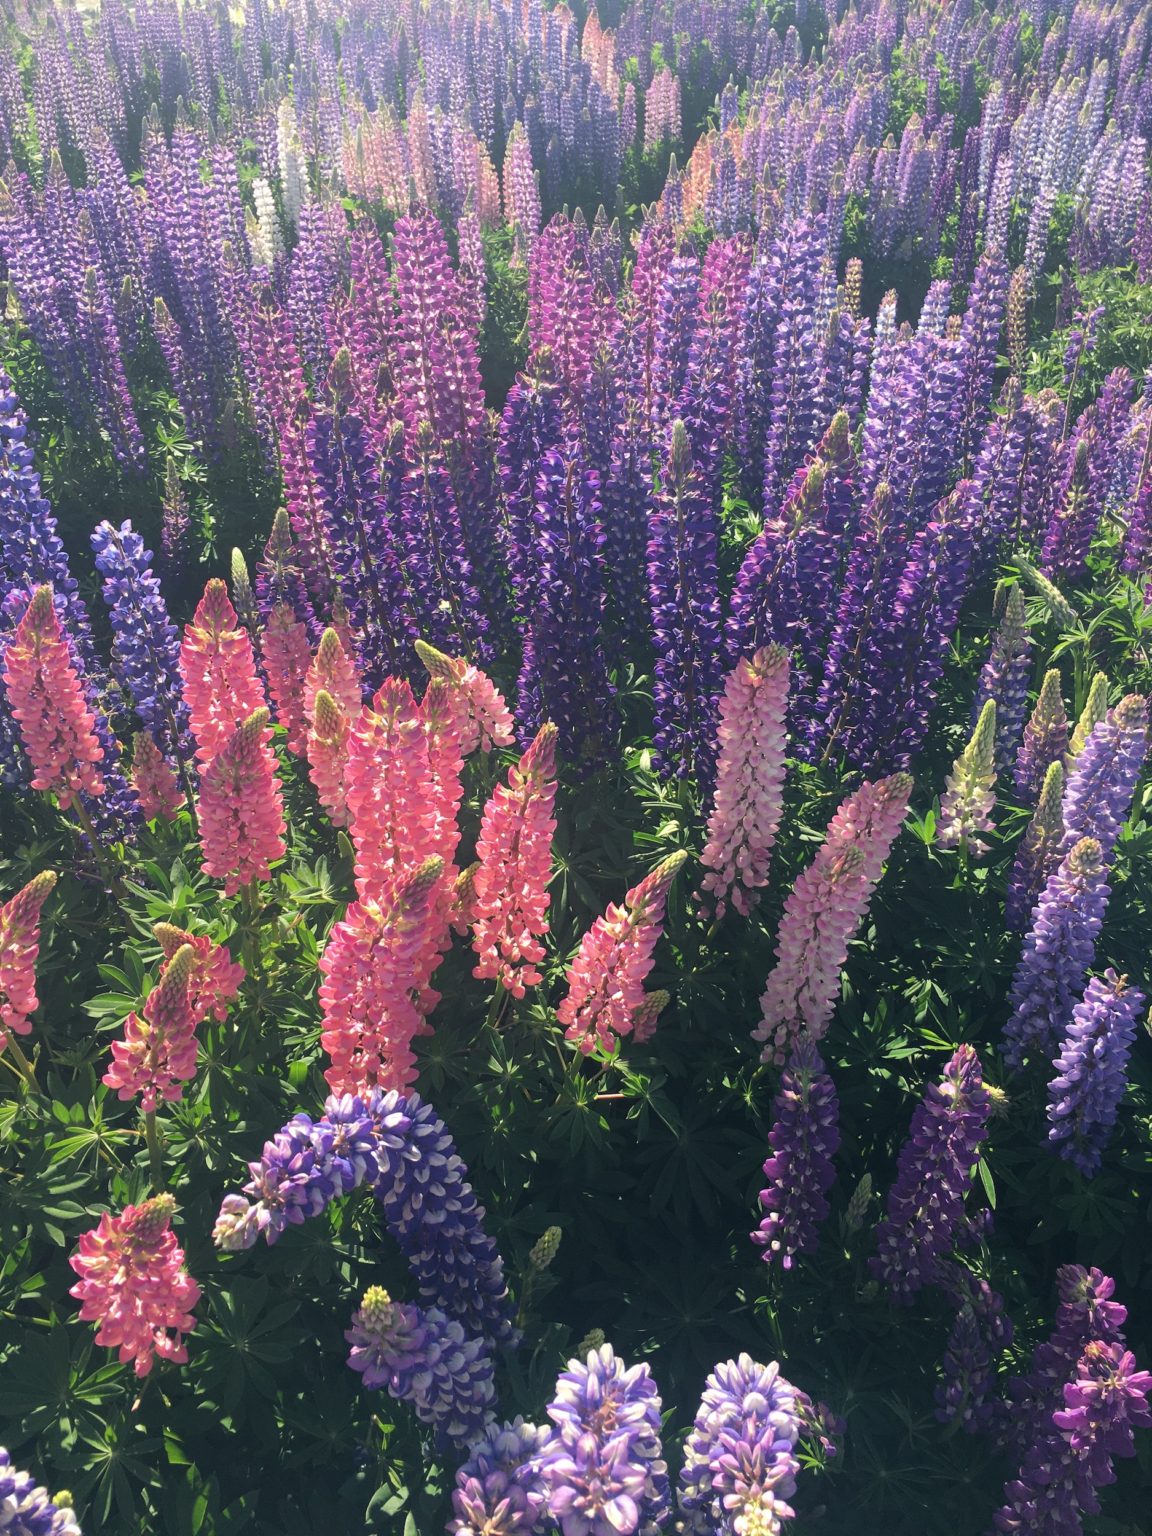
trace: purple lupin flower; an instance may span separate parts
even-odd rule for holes
[[[532,1465],[541,1455],[552,1435],[552,1428],[537,1426],[518,1417],[509,1423],[489,1425],[471,1447],[468,1458],[457,1471],[452,1499],[455,1518],[448,1525],[450,1536],[528,1536],[537,1531],[546,1515],[545,1496]]]
[[[1060,671],[1054,667],[1045,673],[1036,704],[1025,728],[1015,767],[1015,782],[1018,795],[1023,805],[1034,805],[1039,798],[1050,764],[1063,759],[1069,744],[1069,723],[1062,695]]]
[[[707,786],[714,772],[717,716],[722,667],[715,514],[694,467],[690,444],[682,422],[672,426],[670,446],[652,513],[648,549],[648,567],[656,664],[654,689],[656,706],[655,744],[662,763],[683,777],[693,774]]]
[[[1049,878],[1037,904],[1010,992],[1012,1012],[1004,1031],[1002,1051],[1006,1065],[1017,1070],[1034,1050],[1050,1057],[1072,1014],[1075,1002],[1094,957],[1096,940],[1101,928],[1110,890],[1099,840],[1082,838],[1071,848]]]
[[[1092,837],[1099,843],[1105,864],[1109,862],[1130,808],[1148,746],[1148,702],[1142,695],[1132,694],[1122,699],[1092,730],[1077,758],[1064,796],[1064,854],[1081,838]]]
[[[686,1448],[677,1501],[686,1518],[684,1530],[730,1536],[745,1532],[779,1532],[781,1522],[795,1514],[787,1501],[794,1492],[800,1464],[794,1452],[808,1400],[781,1375],[777,1362],[764,1367],[745,1354],[718,1365],[708,1379]]]
[[[297,621],[303,624],[313,645],[318,645],[321,629],[298,558],[287,509],[279,508],[274,517],[272,529],[256,571],[255,592],[260,615],[265,625],[272,611],[281,605],[287,607]]]
[[[774,1103],[775,1122],[768,1138],[774,1153],[764,1163],[764,1173],[770,1184],[758,1196],[765,1215],[751,1240],[763,1248],[763,1260],[769,1263],[778,1258],[784,1270],[791,1269],[796,1253],[812,1251],[819,1244],[819,1227],[828,1215],[828,1192],[835,1178],[833,1159],[840,1143],[837,1091],[814,1043],[804,1036],[794,1048]]]
[[[80,1536],[80,1528],[70,1504],[62,1493],[53,1499],[44,1488],[36,1484],[32,1476],[14,1467],[9,1452],[0,1446],[0,1529],[8,1536]]]
[[[393,1399],[410,1402],[420,1420],[434,1427],[441,1442],[467,1446],[477,1438],[492,1417],[495,1398],[492,1360],[485,1341],[468,1337],[459,1322],[449,1318],[440,1310],[395,1302],[381,1286],[369,1287],[345,1337],[352,1346],[347,1365],[361,1375],[365,1388],[386,1387]]]
[[[897,1178],[889,1193],[886,1218],[878,1224],[876,1233],[877,1253],[869,1262],[874,1275],[885,1283],[896,1300],[908,1304],[925,1284],[940,1280],[942,1260],[963,1235],[967,1221],[964,1206],[979,1148],[984,1139],[992,1099],[983,1084],[980,1060],[972,1046],[961,1045],[946,1066],[941,1083],[929,1083],[899,1157]]]
[[[1019,586],[1013,585],[1008,591],[1003,615],[980,675],[974,708],[974,716],[978,716],[984,704],[990,699],[996,703],[994,759],[997,772],[1003,774],[1014,760],[1023,727],[1032,650],[1023,595]]]
[[[589,1351],[585,1361],[573,1359],[558,1379],[555,1396],[547,1411],[556,1431],[531,1466],[563,1536],[627,1536],[664,1525],[669,1513],[669,1486],[661,1445],[661,1402],[646,1363],[626,1368],[608,1343]]]
[[[1000,1295],[984,1280],[958,1265],[950,1267],[942,1277],[942,1284],[957,1308],[942,1362],[943,1381],[936,1387],[936,1416],[942,1423],[957,1423],[970,1434],[987,1428],[997,1414],[999,1403],[995,1395],[997,1358],[1011,1343],[1014,1331]]]
[[[1049,1138],[1062,1158],[1072,1163],[1086,1178],[1098,1171],[1127,1083],[1127,1063],[1145,996],[1111,968],[1101,978],[1093,978],[1074,1011],[1048,1089]]]

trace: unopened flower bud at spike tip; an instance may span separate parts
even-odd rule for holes
[[[546,1229],[529,1253],[528,1262],[531,1269],[535,1271],[543,1271],[551,1265],[559,1249],[562,1237],[562,1230],[559,1226],[553,1225]]]

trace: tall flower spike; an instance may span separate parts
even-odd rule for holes
[[[307,743],[308,723],[304,705],[305,682],[312,662],[306,627],[286,604],[278,603],[270,610],[261,639],[262,656],[278,723],[286,729],[288,749],[296,755],[304,755]]]
[[[1071,736],[1065,761],[1065,769],[1070,772],[1096,725],[1106,718],[1108,711],[1108,701],[1109,683],[1106,674],[1098,671],[1093,677],[1083,709]]]
[[[340,635],[334,627],[324,629],[315,656],[310,664],[304,686],[303,703],[306,716],[311,718],[319,690],[324,689],[350,720],[355,718],[362,705],[361,685],[352,657],[342,643]]]
[[[54,603],[51,586],[37,588],[4,650],[4,679],[9,704],[33,769],[32,788],[55,792],[62,808],[68,809],[79,792],[101,797],[105,787],[99,765],[104,761],[104,751],[95,734],[95,718],[88,706],[80,678],[72,660]]]
[[[1062,1157],[1089,1178],[1099,1169],[1127,1084],[1127,1063],[1144,1003],[1143,994],[1109,968],[1102,979],[1092,978],[1067,1030],[1061,1052],[1054,1062],[1055,1074],[1048,1086],[1049,1140]]]
[[[316,694],[312,724],[308,734],[307,751],[310,775],[322,806],[335,827],[346,827],[349,819],[345,786],[348,752],[349,723],[341,705],[322,687]]]
[[[81,1536],[81,1531],[70,1503],[65,1494],[57,1494],[54,1500],[44,1488],[36,1484],[32,1476],[14,1467],[8,1451],[0,1445],[0,1520],[4,1521],[0,1529],[7,1536]]]
[[[787,1500],[794,1494],[800,1464],[794,1450],[801,1433],[802,1395],[782,1376],[775,1361],[765,1367],[745,1354],[718,1365],[709,1378],[686,1447],[678,1494],[686,1530],[714,1532],[718,1536],[778,1536],[783,1521],[795,1515]]]
[[[719,756],[716,787],[707,838],[701,861],[707,870],[700,889],[714,899],[717,918],[724,916],[729,901],[738,913],[749,915],[758,891],[767,884],[770,859],[781,817],[786,738],[785,721],[789,687],[788,655],[781,646],[771,645],[738,662],[728,677],[720,703]]]
[[[1005,904],[1005,920],[1010,930],[1021,931],[1026,927],[1038,899],[1059,859],[1064,831],[1062,808],[1064,773],[1062,763],[1058,760],[1049,763],[1036,807],[1020,845],[1011,874]]]
[[[204,872],[225,882],[225,895],[231,896],[251,881],[269,879],[271,863],[283,856],[285,825],[281,789],[271,748],[268,709],[259,708],[233,730],[202,775],[199,815]]]
[[[1023,595],[1019,585],[1012,585],[1008,592],[1003,616],[993,641],[988,659],[981,671],[976,698],[978,712],[990,699],[996,703],[995,764],[997,772],[1004,772],[1015,758],[1023,726],[1032,650]]]
[[[160,971],[163,978],[166,967],[185,946],[191,947],[195,955],[189,982],[189,1002],[197,1026],[210,1016],[218,1023],[226,1019],[230,1005],[237,996],[245,974],[243,966],[233,961],[228,948],[214,942],[206,935],[197,935],[167,923],[154,924],[153,932],[166,960]]]
[[[1109,863],[1130,808],[1148,747],[1149,703],[1142,695],[1132,694],[1122,699],[1091,731],[1074,761],[1063,803],[1064,829],[1064,853],[1081,837],[1093,837],[1100,843],[1104,860]]]
[[[896,1300],[908,1304],[925,1284],[937,1282],[941,1275],[941,1261],[964,1234],[966,1223],[964,1206],[979,1148],[985,1138],[991,1098],[983,1083],[980,1060],[971,1045],[962,1045],[947,1064],[940,1084],[929,1083],[899,1157],[897,1178],[889,1193],[886,1218],[876,1228],[877,1254],[869,1261],[874,1276],[884,1282]]]
[[[159,819],[172,820],[187,803],[175,774],[151,736],[144,732],[137,732],[134,739],[131,782],[139,800],[142,812],[147,820]]]
[[[1000,1295],[965,1268],[956,1264],[943,1279],[944,1288],[957,1307],[945,1350],[942,1365],[943,1380],[936,1390],[936,1418],[943,1423],[957,1423],[970,1434],[987,1428],[1003,1405],[996,1393],[996,1360],[1012,1342],[1013,1328]]]
[[[1033,919],[1013,981],[1009,999],[1013,1010],[1004,1031],[1002,1053],[1007,1064],[1016,1070],[1033,1051],[1051,1058],[1057,1043],[1072,1017],[1076,999],[1095,955],[1095,947],[1110,892],[1100,843],[1085,837],[1074,845],[1051,875],[1033,912]]]
[[[761,998],[761,1020],[752,1037],[765,1043],[761,1059],[783,1064],[795,1039],[806,1030],[816,1042],[823,1037],[833,1013],[841,969],[907,811],[913,780],[905,773],[865,784],[841,804],[812,863],[801,873],[786,901],[776,941],[776,961]]]
[[[466,757],[479,748],[486,751],[510,745],[514,737],[513,717],[504,698],[487,674],[463,658],[452,658],[421,639],[416,641],[415,648],[431,677],[450,685],[462,753]]]
[[[321,1043],[332,1061],[324,1076],[334,1092],[367,1094],[374,1086],[388,1089],[408,1087],[418,1075],[411,1042],[418,1035],[430,1033],[415,995],[422,980],[422,958],[428,946],[429,927],[441,925],[433,899],[445,865],[434,855],[412,870],[397,877],[388,897],[352,903],[332,931],[319,964],[322,977],[319,996],[323,1017]]]
[[[840,1143],[838,1100],[834,1085],[813,1042],[802,1038],[794,1048],[774,1103],[774,1123],[768,1139],[773,1152],[763,1166],[769,1183],[759,1196],[765,1215],[751,1240],[762,1248],[765,1263],[778,1259],[784,1269],[791,1269],[796,1253],[812,1251],[819,1245],[819,1228],[828,1215],[827,1193],[835,1179],[833,1159]]]
[[[661,1442],[661,1403],[646,1363],[627,1368],[607,1343],[580,1360],[572,1358],[556,1383],[556,1394],[547,1411],[556,1430],[532,1465],[546,1499],[547,1509],[567,1536],[623,1536],[652,1531],[665,1522],[669,1512],[669,1489]]]
[[[349,740],[345,785],[352,837],[356,853],[355,876],[360,898],[383,899],[394,871],[418,862],[432,851],[436,809],[429,793],[428,745],[422,712],[406,680],[387,678],[352,724]]]
[[[978,834],[995,832],[992,814],[995,804],[994,786],[996,779],[995,747],[997,708],[996,701],[990,697],[983,706],[975,729],[963,753],[955,762],[946,782],[946,792],[941,798],[937,840],[942,847],[963,849],[976,858],[987,852],[990,845]]]
[[[31,1030],[31,1016],[39,1006],[35,972],[39,952],[41,915],[44,902],[56,884],[57,877],[54,871],[42,871],[0,907],[0,1052],[7,1046],[9,1033],[27,1035]]]
[[[180,652],[180,670],[202,771],[231,739],[238,725],[266,703],[259,680],[249,633],[240,627],[223,580],[209,580],[191,623],[186,626]]]
[[[1060,671],[1054,668],[1046,671],[1036,703],[1024,732],[1015,767],[1015,781],[1018,797],[1023,805],[1034,805],[1038,799],[1050,764],[1063,758],[1069,747],[1069,724],[1062,694]]]
[[[410,1402],[421,1421],[432,1426],[443,1443],[467,1447],[480,1435],[492,1417],[495,1398],[492,1358],[484,1341],[467,1336],[459,1321],[448,1318],[441,1310],[394,1302],[382,1286],[369,1287],[345,1337],[352,1346],[348,1366],[361,1375],[365,1388],[386,1387],[393,1399]]]
[[[472,974],[481,979],[497,979],[514,997],[523,998],[526,987],[538,985],[541,977],[537,967],[546,952],[540,938],[548,932],[548,892],[555,821],[556,774],[555,759],[557,732],[553,725],[545,724],[518,763],[509,770],[507,784],[497,786],[485,807],[477,847],[478,861],[473,878],[473,946],[479,960]]]
[[[540,1457],[552,1434],[551,1428],[528,1423],[519,1417],[508,1423],[489,1426],[479,1440],[471,1446],[469,1457],[457,1471],[452,1499],[455,1518],[448,1526],[449,1536],[528,1536],[538,1528],[546,1498],[531,1467]]]
[[[622,907],[612,902],[584,936],[580,949],[567,973],[569,991],[557,1010],[558,1021],[565,1026],[565,1038],[576,1043],[582,1053],[589,1054],[598,1047],[610,1053],[618,1040],[632,1032],[634,1011],[643,1003],[643,984],[652,967],[654,950],[661,933],[667,893],[676,874],[689,855],[684,850],[668,856],[644,880],[627,892]]]
[[[68,1262],[81,1278],[69,1293],[81,1301],[80,1320],[99,1322],[96,1343],[118,1350],[120,1362],[133,1361],[137,1377],[149,1374],[156,1357],[182,1364],[188,1359],[183,1337],[196,1325],[192,1313],[201,1291],[184,1266],[184,1255],[169,1224],[176,1205],[172,1195],[161,1194],[137,1206],[128,1205],[117,1217],[105,1212],[96,1228],[84,1234]]]
[[[142,1019],[134,1010],[125,1020],[124,1039],[111,1044],[112,1063],[101,1080],[124,1102],[138,1096],[143,1113],[152,1113],[160,1101],[177,1102],[183,1097],[183,1085],[195,1077],[197,1043],[195,1033],[197,1021],[191,1005],[190,986],[196,962],[196,950],[190,945],[183,945],[167,963],[161,977],[145,1002]]]

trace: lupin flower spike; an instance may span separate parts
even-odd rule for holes
[[[314,713],[316,697],[321,690],[326,691],[350,721],[356,717],[362,705],[361,685],[353,660],[343,645],[338,631],[332,626],[323,631],[315,656],[310,665],[304,687],[303,704],[306,715],[310,716]]]
[[[523,998],[526,987],[537,985],[541,978],[537,966],[546,953],[540,938],[548,932],[548,892],[555,821],[556,772],[555,765],[557,727],[546,723],[517,764],[509,770],[507,784],[497,786],[485,807],[477,846],[478,862],[473,879],[473,945],[479,960],[472,974],[479,978],[498,979],[513,997]]]
[[[671,994],[665,989],[658,989],[646,994],[639,1005],[634,1009],[632,1017],[632,1036],[637,1044],[643,1044],[654,1036],[660,1016],[670,1001]]]
[[[305,755],[308,726],[304,705],[305,682],[312,662],[306,628],[287,604],[277,603],[270,611],[261,638],[261,647],[265,670],[278,722],[286,731],[288,749],[296,755]]]
[[[134,739],[131,780],[146,820],[170,820],[175,818],[186,803],[176,776],[151,736],[144,732],[137,732]]]
[[[1013,556],[1013,563],[1030,587],[1045,601],[1053,618],[1065,630],[1071,629],[1076,625],[1078,618],[1077,612],[1050,579],[1045,575],[1020,551]]]
[[[197,1020],[192,1007],[190,987],[197,959],[195,947],[187,943],[168,961],[161,976],[145,1002],[142,1017],[134,1011],[125,1019],[124,1038],[111,1044],[112,1063],[101,1080],[125,1102],[139,1095],[141,1111],[150,1115],[160,1101],[175,1102],[182,1098],[185,1084],[195,1076],[197,1044],[195,1032]]]
[[[992,644],[989,656],[981,672],[976,697],[977,711],[981,710],[987,701],[996,701],[994,758],[997,772],[1004,772],[1015,758],[1023,725],[1028,683],[1031,672],[1031,642],[1024,599],[1020,585],[1012,585],[1008,590],[1003,614]]]
[[[225,882],[225,895],[230,896],[252,881],[269,879],[271,863],[283,856],[285,825],[281,790],[271,746],[268,709],[259,708],[237,727],[216,754],[202,775],[199,815],[204,872]]]
[[[1050,763],[1063,759],[1069,747],[1069,724],[1062,694],[1060,671],[1054,668],[1046,672],[1035,706],[1025,730],[1015,766],[1015,785],[1021,803],[1031,805],[1037,802]]]
[[[463,658],[451,657],[425,641],[417,639],[415,649],[433,679],[439,679],[451,685],[462,753],[466,757],[479,748],[486,751],[510,745],[514,738],[514,722],[504,697],[484,672]]]
[[[1089,1178],[1098,1170],[1127,1085],[1127,1063],[1145,1001],[1142,993],[1109,968],[1102,978],[1092,978],[1067,1030],[1048,1091],[1049,1140],[1061,1156]]]
[[[567,974],[569,991],[557,1010],[558,1021],[565,1026],[565,1038],[577,1044],[581,1052],[588,1055],[598,1046],[607,1052],[632,1031],[634,1012],[643,1003],[643,984],[653,965],[653,953],[661,932],[668,889],[689,854],[682,850],[667,857],[639,884],[627,892],[622,907],[612,902],[587,933]]]
[[[719,754],[716,785],[706,845],[700,859],[707,871],[700,888],[714,899],[717,919],[724,916],[729,900],[738,913],[748,916],[759,889],[767,884],[770,859],[781,816],[784,773],[789,670],[786,650],[773,644],[738,662],[727,678],[720,705]]]
[[[35,972],[39,951],[41,914],[44,903],[58,880],[54,871],[42,871],[0,907],[0,1052],[8,1045],[9,1033],[26,1036],[31,1030],[31,1016],[39,1006]]]
[[[185,628],[180,654],[180,669],[197,749],[196,755],[204,770],[231,739],[238,725],[265,704],[264,691],[258,679],[251,639],[247,631],[241,628],[222,579],[209,580],[191,623]]]
[[[489,1425],[480,1439],[471,1446],[468,1458],[457,1471],[453,1505],[455,1519],[448,1525],[449,1536],[529,1536],[538,1529],[546,1497],[532,1468],[551,1437],[551,1428],[527,1423],[519,1417],[509,1423]]]
[[[137,1377],[149,1374],[156,1357],[182,1364],[188,1360],[184,1337],[195,1325],[192,1311],[200,1297],[200,1288],[184,1268],[184,1254],[169,1226],[176,1204],[171,1194],[161,1194],[137,1206],[128,1205],[117,1217],[105,1212],[96,1228],[84,1234],[68,1263],[82,1277],[69,1293],[81,1301],[80,1320],[99,1322],[96,1343],[118,1350],[120,1362],[133,1361]]]
[[[9,705],[33,770],[32,788],[55,793],[62,809],[68,809],[81,792],[97,797],[104,793],[104,782],[99,766],[104,760],[104,750],[95,734],[96,720],[90,709],[55,608],[52,587],[43,584],[34,592],[4,651],[4,678]]]
[[[1010,928],[1019,932],[1025,927],[1038,899],[1059,859],[1064,833],[1062,806],[1064,787],[1064,770],[1061,760],[1049,762],[1035,810],[1020,845],[1010,878],[1005,907],[1005,920]]]
[[[1083,709],[1071,736],[1065,759],[1065,769],[1070,772],[1095,727],[1107,717],[1109,684],[1106,674],[1098,671],[1093,677]]]
[[[223,945],[215,943],[206,935],[197,935],[162,921],[153,926],[153,933],[166,959],[160,975],[183,947],[190,946],[194,953],[194,962],[189,982],[189,1002],[197,1025],[210,1016],[217,1022],[224,1021],[244,979],[244,967],[232,959],[229,950]]]
[[[347,827],[349,819],[345,783],[348,754],[349,720],[341,706],[326,689],[322,688],[316,694],[312,724],[308,734],[307,749],[310,776],[321,804],[335,827]]]
[[[956,760],[948,777],[945,794],[941,798],[937,840],[942,847],[963,849],[976,858],[987,852],[990,845],[978,834],[995,832],[992,814],[995,804],[996,761],[995,755],[997,706],[995,699],[989,698],[983,706],[974,732],[961,756]]]
[[[815,1044],[802,1038],[794,1049],[774,1103],[774,1123],[768,1139],[773,1152],[763,1166],[769,1186],[760,1192],[760,1203],[765,1215],[751,1240],[762,1248],[765,1263],[778,1259],[785,1270],[792,1268],[796,1253],[812,1251],[819,1244],[819,1229],[828,1214],[827,1194],[835,1178],[833,1159],[840,1143],[837,1093]]]

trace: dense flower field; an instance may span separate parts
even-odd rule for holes
[[[531,0],[18,2],[0,20],[0,1320],[0,1533],[112,1535],[770,1536],[779,1532],[1143,1536],[1152,1480],[1152,1058],[1147,1031],[1152,927],[1152,6],[1124,0],[609,0],[599,8]]]

